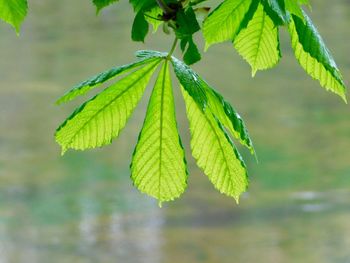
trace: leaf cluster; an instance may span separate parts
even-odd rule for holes
[[[137,54],[138,60],[133,63],[103,72],[79,84],[59,99],[58,104],[66,102],[86,93],[92,89],[99,87],[107,80],[111,80],[120,74],[130,73],[106,88],[76,109],[69,118],[60,125],[55,134],[56,140],[62,147],[63,154],[67,149],[83,150],[102,146],[110,143],[118,136],[140,100],[154,72],[159,70],[148,105],[145,120],[135,148],[131,164],[131,177],[135,186],[141,191],[158,199],[160,203],[164,201],[170,201],[180,196],[186,188],[188,175],[185,154],[177,128],[172,83],[169,70],[171,64],[184,98],[188,118],[190,126],[192,154],[200,167],[219,191],[238,200],[239,196],[246,188],[248,183],[246,167],[242,158],[232,140],[234,138],[249,149],[254,155],[254,148],[243,121],[231,105],[216,91],[196,73],[184,63],[168,54],[154,51],[139,51]]]

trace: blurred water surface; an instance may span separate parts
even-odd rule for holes
[[[168,51],[172,38],[157,34],[144,45],[132,43],[129,38],[132,12],[126,0],[106,10],[97,18],[91,1],[45,0],[31,0],[30,12],[19,38],[6,24],[0,23],[0,263],[75,262],[115,262],[134,263],[187,262],[219,263],[234,262],[286,263],[305,262],[350,262],[350,110],[338,97],[323,90],[300,69],[292,55],[287,34],[282,30],[282,60],[278,67],[267,72],[259,72],[252,80],[249,67],[228,44],[212,46],[195,68],[233,104],[245,119],[255,144],[259,159],[259,164],[242,148],[243,154],[249,167],[250,187],[238,206],[233,200],[218,193],[198,169],[190,156],[188,127],[179,93],[176,91],[179,124],[186,146],[190,173],[188,189],[181,199],[158,207],[157,202],[134,189],[129,178],[129,162],[143,118],[149,90],[118,140],[108,147],[84,152],[68,152],[63,158],[53,138],[54,128],[77,106],[75,102],[59,107],[53,102],[72,85],[104,69],[132,61],[134,50],[149,48]],[[350,68],[349,45],[350,5],[348,0],[326,1],[313,1],[312,17],[337,61],[345,79],[349,83]]]

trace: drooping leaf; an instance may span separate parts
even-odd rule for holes
[[[97,12],[97,13],[102,9],[107,6],[113,3],[119,1],[117,0],[93,0],[93,4],[96,6]]]
[[[60,104],[65,102],[70,101],[77,97],[85,94],[92,89],[109,80],[121,74],[129,71],[145,64],[152,62],[156,60],[160,60],[161,56],[156,56],[161,53],[152,53],[152,57],[150,56],[140,58],[140,60],[133,63],[127,64],[122,66],[114,67],[113,68],[98,74],[85,81],[82,82],[76,85],[70,90],[57,100],[56,104]]]
[[[61,145],[63,154],[68,148],[79,150],[98,147],[111,143],[112,139],[118,136],[121,130],[125,125],[127,121],[141,97],[147,84],[159,61],[155,61],[137,70],[101,92],[91,99],[86,102],[78,108],[73,113],[57,130],[55,136],[57,142]]]
[[[221,94],[220,94],[206,83],[203,79],[200,79],[201,85],[206,91],[206,95],[208,99],[208,108],[212,113],[220,122],[230,133],[234,137],[243,145],[249,149],[252,154],[255,154],[255,152],[252,141],[250,138],[249,134],[244,122],[240,116],[236,111],[230,104],[230,103],[225,100]]]
[[[212,12],[209,15],[203,24],[203,32],[206,43],[205,49],[207,49],[210,45],[230,40],[232,41],[240,30],[242,26],[245,17],[254,1],[250,0],[225,0]]]
[[[190,7],[185,10],[181,10],[177,12],[176,17],[176,22],[178,27],[175,31],[176,36],[180,39],[182,39],[187,38],[191,36],[200,29],[200,27],[198,23],[194,12],[192,8]]]
[[[222,193],[235,198],[237,202],[241,193],[246,190],[248,183],[247,174],[244,162],[227,134],[226,133],[218,119],[217,120],[209,110],[202,111],[198,106],[194,99],[186,90],[181,88],[185,100],[187,116],[190,124],[191,138],[191,143],[192,155],[196,160],[198,165],[208,177],[215,187],[217,189]]]
[[[133,156],[131,166],[131,177],[135,185],[140,191],[158,199],[160,203],[164,201],[170,201],[180,196],[185,190],[187,183],[187,174],[185,156],[177,129],[175,114],[175,108],[170,76],[167,60],[165,62],[159,74],[150,99],[143,127],[136,147]]]
[[[288,24],[289,20],[289,15],[287,14],[284,0],[262,0],[262,2],[261,2],[264,7],[265,12],[266,12],[273,21],[276,26],[279,25],[284,25]]]
[[[197,62],[201,59],[201,55],[196,45],[193,40],[192,36],[187,37],[189,38],[185,38],[181,40],[181,48],[184,54],[183,58],[185,63],[188,65],[189,65],[193,64]]]
[[[156,1],[154,0],[129,0],[129,1],[132,5],[134,9],[135,13],[137,13],[141,11],[145,11],[151,9],[152,7],[157,5]]]
[[[156,32],[158,29],[163,23],[163,21],[159,18],[163,13],[162,9],[158,6],[156,6],[147,11],[144,13],[146,21],[151,24],[153,28],[153,32]]]
[[[132,29],[132,35],[131,33],[132,39],[133,41],[137,41],[144,42],[144,40],[148,32],[149,28],[148,24],[142,11],[141,11],[137,13],[133,22]]]
[[[346,88],[341,75],[334,60],[319,34],[309,18],[303,10],[304,21],[293,14],[289,27],[289,31],[291,38],[292,46],[296,57],[299,63],[310,76],[318,80],[323,87],[339,95],[346,102],[345,92]]]
[[[262,4],[259,5],[253,17],[249,22],[246,28],[245,28],[239,33],[235,39],[234,44],[235,47],[239,53],[252,67],[252,75],[254,76],[257,70],[261,70],[270,68],[277,64],[281,56],[280,53],[279,45],[278,28],[274,24],[271,18],[266,13]]]
[[[303,20],[304,22],[304,16],[301,8],[297,0],[285,0],[285,5],[287,10],[292,14],[297,16]]]
[[[15,28],[17,33],[19,33],[20,29],[20,27],[24,19],[27,14],[28,4],[27,5],[27,0],[0,0],[0,19],[1,19],[10,24]]]
[[[206,108],[207,104],[207,99],[205,90],[201,87],[201,85],[199,77],[192,69],[182,62],[174,57],[172,57],[172,64],[174,68],[174,71],[178,80],[179,80],[184,89],[191,95],[197,104],[200,109],[203,110]]]

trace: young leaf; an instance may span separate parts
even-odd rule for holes
[[[302,10],[305,22],[294,14],[289,25],[289,30],[291,37],[292,46],[296,57],[298,61],[308,74],[315,79],[319,80],[320,84],[327,89],[337,94],[346,102],[345,92],[346,88],[341,75],[334,60],[319,34],[308,16]]]
[[[152,53],[152,56],[148,56],[140,57],[139,56],[140,60],[132,63],[117,67],[113,67],[113,68],[98,74],[85,81],[82,82],[76,85],[56,101],[56,104],[59,104],[70,101],[74,99],[78,96],[84,95],[85,94],[92,89],[98,86],[106,81],[111,79],[121,74],[129,71],[145,64],[150,63],[156,60],[160,61],[161,56],[156,56],[162,54],[158,52],[159,53]]]
[[[97,12],[98,14],[100,10],[105,7],[113,3],[119,1],[117,0],[93,0],[93,4],[96,6]]]
[[[252,75],[254,76],[257,70],[261,70],[270,68],[277,64],[281,56],[280,53],[279,45],[278,28],[274,24],[271,18],[266,13],[262,4],[259,5],[253,17],[249,22],[246,28],[243,29],[237,36],[234,41],[234,46],[240,54],[252,67]]]
[[[230,104],[230,103],[225,100],[222,95],[212,88],[202,79],[200,79],[201,83],[201,86],[205,89],[208,100],[208,108],[212,113],[222,124],[231,134],[234,137],[239,140],[240,143],[248,148],[252,154],[256,154],[253,145],[246,127],[243,121],[240,116]]]
[[[159,19],[159,16],[163,14],[163,13],[162,9],[158,6],[156,6],[147,11],[144,13],[146,21],[152,25],[153,29],[153,32],[154,34],[163,23],[163,21]]]
[[[244,162],[220,123],[210,111],[202,111],[192,97],[186,90],[181,88],[185,100],[187,116],[190,124],[191,138],[191,143],[192,155],[196,160],[199,167],[203,170],[215,187],[217,189],[222,193],[235,198],[237,202],[241,193],[246,190],[248,183],[247,174]]]
[[[252,3],[252,0],[225,0],[212,12],[209,15],[203,24],[203,32],[206,43],[205,49],[209,48],[210,45],[221,42],[234,39],[236,35],[240,30],[242,26],[245,16],[248,12]]]
[[[73,113],[57,130],[55,136],[57,142],[61,145],[63,154],[69,148],[79,150],[83,150],[89,148],[93,148],[105,145],[111,143],[112,139],[118,136],[142,96],[147,84],[159,61],[155,61],[132,73],[111,86],[107,88],[91,99],[86,102],[78,108]]]
[[[134,9],[135,13],[137,13],[141,11],[145,11],[151,9],[152,7],[157,5],[156,1],[154,0],[129,0],[129,1],[132,5]]]
[[[142,11],[141,11],[136,14],[132,27],[132,39],[133,41],[137,41],[144,42],[144,40],[148,32],[149,28],[148,24]]]
[[[20,26],[26,16],[28,7],[27,0],[0,0],[0,19],[1,19],[10,24],[15,28],[18,34],[20,30]]]
[[[185,190],[187,183],[187,174],[185,156],[177,129],[175,114],[175,108],[170,76],[167,60],[165,62],[159,74],[150,99],[143,127],[136,147],[133,156],[131,166],[131,177],[135,185],[140,191],[158,199],[160,203],[164,201],[170,201],[180,196]]]

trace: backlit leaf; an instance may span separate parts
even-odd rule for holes
[[[111,143],[112,139],[118,136],[121,130],[125,125],[128,119],[141,98],[149,80],[156,67],[160,61],[156,61],[139,69],[120,80],[116,83],[105,89],[94,97],[83,104],[57,129],[55,136],[57,142],[61,145],[63,154],[69,148],[79,150],[83,150],[89,148],[93,148],[105,145]]]
[[[215,187],[217,189],[222,193],[235,198],[237,202],[241,193],[246,190],[248,183],[247,174],[244,162],[227,134],[226,133],[218,119],[217,120],[209,110],[202,111],[194,100],[185,89],[182,88],[182,92],[185,100],[187,116],[190,124],[191,138],[191,143],[192,155],[196,160],[198,165],[208,177]]]
[[[303,11],[304,21],[295,15],[292,15],[292,19],[289,25],[289,30],[291,37],[292,46],[297,59],[300,64],[311,77],[318,80],[323,87],[341,96],[344,101],[346,101],[345,92],[346,88],[341,75],[334,60],[319,34],[308,16]]]
[[[152,53],[152,56],[148,55],[149,56],[140,57],[139,61],[134,62],[123,66],[113,67],[113,68],[98,74],[85,81],[82,82],[76,85],[70,90],[57,100],[56,104],[60,104],[74,99],[78,96],[84,95],[85,94],[92,89],[109,80],[121,74],[129,71],[145,64],[152,62],[156,60],[160,60],[161,53],[157,52],[158,53]]]
[[[131,166],[132,179],[135,185],[140,191],[145,193],[158,199],[160,203],[164,201],[170,201],[180,196],[185,190],[187,183],[187,176],[185,156],[181,143],[176,124],[174,99],[173,94],[167,60],[160,72],[155,85],[149,102],[145,120],[138,142],[133,155]]]
[[[246,14],[247,14],[252,3],[252,0],[225,0],[212,12],[209,15],[205,20],[203,24],[203,31],[204,37],[206,41],[206,50],[211,44],[218,43],[230,40],[232,41],[240,30]]]
[[[27,5],[27,0],[0,0],[0,19],[1,19],[10,24],[15,28],[17,33],[18,33],[20,29],[20,25],[21,25],[24,19],[27,14],[28,4]]]
[[[252,75],[254,76],[257,70],[261,70],[270,68],[276,65],[281,57],[280,54],[278,32],[278,28],[274,24],[271,18],[266,13],[262,4],[259,5],[253,17],[249,22],[246,28],[241,31],[235,39],[234,44],[235,47],[239,53],[252,67]]]

